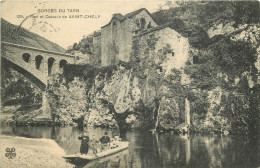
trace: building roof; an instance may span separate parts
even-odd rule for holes
[[[124,20],[128,18],[130,18],[138,14],[142,11],[145,10],[148,14],[153,20],[153,18],[150,13],[146,8],[143,8],[139,9],[135,11],[128,13],[124,15],[120,14],[122,13],[113,14],[113,15],[109,23],[101,27],[102,28],[107,26],[110,25],[113,19],[116,19],[122,22]]]
[[[140,8],[142,9],[139,9],[135,11],[129,13],[124,16],[126,18],[130,18],[138,14],[142,11],[145,10],[149,13],[149,11],[148,11],[144,8]]]
[[[169,28],[170,24],[165,24],[163,25],[157,26],[152,28],[141,31],[136,35],[134,37],[142,36],[150,33],[153,32],[163,29],[168,27],[169,29],[170,27]]]

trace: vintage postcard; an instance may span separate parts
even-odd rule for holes
[[[0,147],[1,155],[0,164],[2,168],[70,168],[74,167],[95,168],[161,168],[186,167],[193,168],[260,167],[260,49],[259,45],[260,35],[260,4],[258,0],[244,1],[211,1],[180,0],[170,1],[141,0],[137,1],[89,1],[85,0],[51,1],[21,1],[6,0],[1,2],[1,80]]]

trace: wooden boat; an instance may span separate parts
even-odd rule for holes
[[[118,147],[111,149],[106,150],[102,152],[97,153],[96,155],[92,153],[90,154],[81,154],[79,153],[68,155],[63,156],[63,158],[73,160],[73,159],[77,159],[90,160],[88,161],[93,160],[104,157],[114,154],[128,148],[128,142],[122,141],[117,143]]]

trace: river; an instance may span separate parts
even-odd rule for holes
[[[158,133],[135,131],[128,131],[123,139],[129,141],[130,145],[128,149],[113,155],[95,161],[78,163],[75,167],[94,168],[156,168],[179,167],[201,168],[206,167],[222,168],[226,167],[243,168],[251,168],[260,167],[260,140],[256,138],[254,139],[250,139],[241,136],[221,135],[202,135],[198,134],[192,135],[180,135],[180,136],[169,133]],[[59,146],[63,148],[67,154],[72,154],[79,151],[80,143],[78,139],[79,133],[75,128],[67,126],[66,127],[30,126],[11,126],[3,125],[1,128],[1,134],[27,137],[34,138],[46,138],[55,140]],[[106,130],[110,136],[119,134],[118,130],[113,130],[97,128],[88,129],[89,136],[94,135],[98,138],[100,138]]]

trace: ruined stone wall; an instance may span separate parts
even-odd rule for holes
[[[121,23],[120,36],[118,43],[119,47],[119,54],[117,58],[117,63],[120,59],[121,60],[125,62],[129,62],[131,57],[133,44],[133,35],[139,31],[151,28],[157,26],[156,24],[146,11],[143,11],[138,14],[129,19],[129,18],[124,21]],[[141,23],[141,18],[145,19],[145,23],[142,28]]]
[[[146,11],[143,11],[138,14],[130,18],[128,18],[122,21],[118,21],[117,19],[112,20],[110,24],[105,27],[102,28],[101,33],[101,62],[102,66],[106,66],[117,63],[121,60],[126,62],[130,61],[132,51],[132,47],[133,37],[135,33],[139,31],[157,26],[156,24]]]
[[[120,43],[122,39],[120,37],[121,33],[120,32],[121,28],[122,30],[121,26],[121,22],[117,20],[114,20],[111,24],[111,37],[112,35],[111,47],[110,49],[112,53],[111,54],[110,56],[109,54],[109,59],[111,60],[111,64],[114,65],[117,61],[117,60],[119,53],[119,43]]]
[[[93,41],[94,53],[90,58],[90,63],[91,61],[92,65],[100,66],[101,64],[101,35],[99,35],[94,37],[93,36]]]
[[[188,39],[183,37],[179,33],[172,29],[168,27],[162,29],[151,32],[147,34],[141,34],[137,36],[135,36],[135,41],[138,42],[139,50],[142,53],[139,53],[140,59],[146,59],[142,57],[148,54],[146,54],[147,50],[147,48],[154,44],[153,48],[154,46],[153,52],[149,51],[149,58],[150,56],[155,62],[155,63],[161,66],[163,71],[167,74],[169,74],[171,70],[171,69],[175,68],[176,69],[180,69],[186,64],[184,63],[188,60],[190,45],[189,47]],[[150,41],[151,37],[155,41]]]
[[[101,40],[101,62],[102,66],[106,66],[117,63],[121,60],[126,60],[130,57],[132,38],[132,29],[130,25],[128,20],[121,22],[115,19],[111,23],[111,24],[103,28],[102,27]]]
[[[189,43],[187,38],[185,38],[178,33],[174,30],[170,28],[167,27],[163,29],[155,32],[155,35],[160,37],[160,39],[156,45],[155,48],[155,50],[159,51],[160,50],[164,47],[162,46],[167,46],[167,44],[169,44],[172,51],[170,54],[167,54],[167,60],[166,62],[161,64],[162,67],[168,72],[173,68],[179,69],[183,67],[188,58],[189,52],[189,47],[190,49]]]
[[[101,31],[101,64],[102,66],[106,66],[111,64],[111,62],[109,58],[110,55],[112,55],[111,49],[112,45],[111,43],[112,39],[111,33],[111,29],[110,25],[107,26],[102,28]]]
[[[132,48],[133,28],[133,24],[131,20],[129,19],[127,19],[121,23],[121,27],[119,37],[119,41],[117,41],[119,48],[119,52],[118,56],[116,60],[116,62],[120,62],[118,61],[121,60],[127,62],[128,62],[131,54]]]

